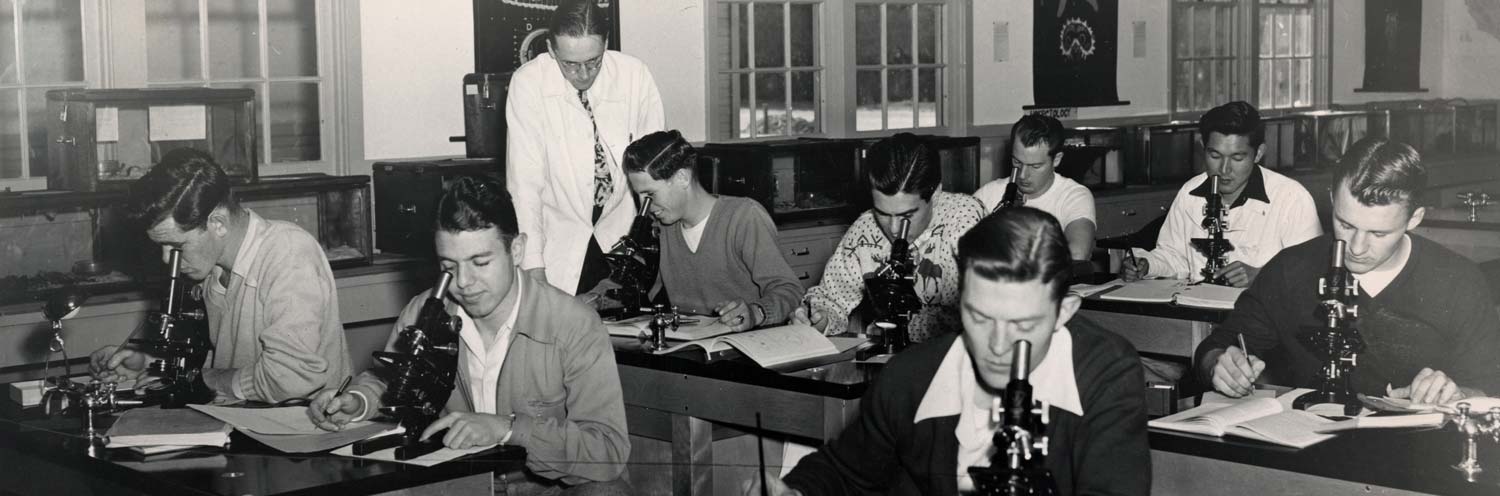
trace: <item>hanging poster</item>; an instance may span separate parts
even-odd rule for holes
[[[1408,0],[1366,0],[1364,4],[1365,10],[1365,66],[1363,87],[1355,90],[1362,92],[1404,92],[1427,91],[1420,87],[1420,73],[1422,6],[1423,2]]]
[[[1119,100],[1117,93],[1118,2],[1109,0],[1034,0],[1033,63],[1034,104],[1024,108],[1077,107],[1129,104]]]

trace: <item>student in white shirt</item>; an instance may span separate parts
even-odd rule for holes
[[[1154,277],[1200,280],[1205,259],[1191,244],[1191,239],[1208,237],[1202,225],[1203,212],[1210,186],[1206,182],[1209,176],[1217,176],[1223,205],[1228,209],[1225,238],[1233,244],[1233,250],[1226,254],[1227,265],[1215,274],[1236,287],[1247,287],[1256,277],[1261,267],[1283,249],[1317,237],[1322,233],[1313,199],[1301,183],[1258,165],[1264,154],[1263,128],[1256,108],[1242,101],[1236,101],[1211,109],[1200,118],[1199,131],[1203,146],[1206,171],[1187,181],[1175,197],[1158,237],[1156,248],[1122,264],[1121,276],[1125,281]]]
[[[644,63],[633,57],[605,49],[608,27],[604,12],[592,0],[562,0],[554,14],[549,51],[519,68],[511,79],[506,107],[507,131],[506,184],[515,201],[521,231],[529,238],[522,266],[539,279],[571,294],[588,292],[609,275],[603,256],[628,230],[637,212],[624,173],[618,165],[626,147],[635,139],[664,128],[663,107],[654,79]]]
[[[1056,118],[1039,115],[1025,115],[1012,126],[1010,137],[1010,167],[1019,169],[1018,189],[1025,197],[1025,206],[1036,208],[1053,215],[1063,227],[1072,260],[1077,261],[1089,259],[1093,248],[1096,226],[1095,206],[1092,192],[1086,187],[1055,172],[1063,157],[1064,128]],[[1016,177],[1008,176],[987,183],[974,194],[990,213],[999,207],[1006,188]]]

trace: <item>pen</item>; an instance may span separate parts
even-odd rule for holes
[[[1247,357],[1249,356],[1248,349],[1245,343],[1242,333],[1238,333],[1237,336],[1239,345],[1242,351]]]
[[[1131,264],[1138,267],[1136,258],[1133,253],[1133,247],[1128,247],[1126,253],[1127,258]]]
[[[352,376],[346,376],[345,380],[343,381],[341,385],[335,393],[334,398],[345,394],[352,381]]]

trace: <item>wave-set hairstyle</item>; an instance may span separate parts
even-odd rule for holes
[[[1011,128],[1010,143],[1012,154],[1019,147],[1032,147],[1044,143],[1047,147],[1048,157],[1054,157],[1063,150],[1064,138],[1064,128],[1059,120],[1049,116],[1034,114],[1029,114],[1020,118]]]
[[[1419,207],[1417,193],[1427,187],[1427,172],[1418,151],[1405,143],[1379,138],[1365,138],[1353,144],[1336,165],[1333,185],[1347,184],[1349,191],[1361,203],[1368,206],[1380,206],[1400,203],[1406,206],[1409,212]]]
[[[1059,302],[1066,296],[1071,269],[1071,257],[1067,242],[1059,223],[1052,215],[1030,207],[1017,207],[999,210],[983,219],[960,238],[958,245],[958,261],[960,274],[965,274],[971,269],[976,276],[989,280],[1021,283],[1039,280],[1051,287],[1052,301]]]
[[[438,203],[436,223],[437,229],[450,232],[480,231],[492,227],[496,228],[502,241],[508,245],[519,232],[516,214],[511,197],[500,180],[488,174],[471,176],[463,176],[449,183]]]
[[[1264,141],[1264,130],[1258,110],[1253,106],[1243,101],[1234,101],[1213,108],[1200,117],[1198,128],[1201,142],[1207,145],[1210,134],[1216,132],[1226,136],[1235,135],[1248,136],[1251,148],[1259,147]]]
[[[595,0],[561,0],[551,18],[549,26],[549,33],[553,40],[560,36],[575,37],[598,36],[603,40],[607,42],[609,38],[610,30],[608,14]]]
[[[934,193],[941,185],[941,173],[940,160],[937,152],[923,143],[920,138],[910,133],[901,133],[879,140],[867,152],[866,163],[870,165],[867,175],[873,189],[885,195],[895,195],[899,193],[916,193],[924,200],[930,200]]]
[[[677,171],[686,169],[695,174],[700,157],[696,150],[677,130],[656,131],[638,139],[626,148],[622,162],[622,169],[628,173],[646,172],[654,180],[664,180],[672,177]]]
[[[203,228],[214,209],[222,205],[234,215],[242,212],[232,193],[229,178],[208,153],[190,148],[178,148],[169,152],[145,175],[131,184],[128,203],[128,216],[148,229],[171,217],[183,232]]]

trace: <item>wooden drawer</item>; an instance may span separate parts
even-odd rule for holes
[[[825,266],[848,227],[847,225],[834,225],[782,230],[779,234],[778,245],[782,254],[803,286],[809,288],[818,284]]]
[[[810,264],[823,265],[832,254],[833,247],[837,243],[837,239],[831,240],[825,237],[785,239],[778,243],[782,255],[791,266],[797,266]]]
[[[819,263],[815,264],[795,265],[791,267],[794,274],[805,289],[810,288],[819,284],[826,263]]]
[[[1170,206],[1176,191],[1168,191],[1155,193],[1108,198],[1097,202],[1096,207],[1097,224],[1096,239],[1100,239],[1124,235],[1136,232],[1147,224],[1166,213]]]

